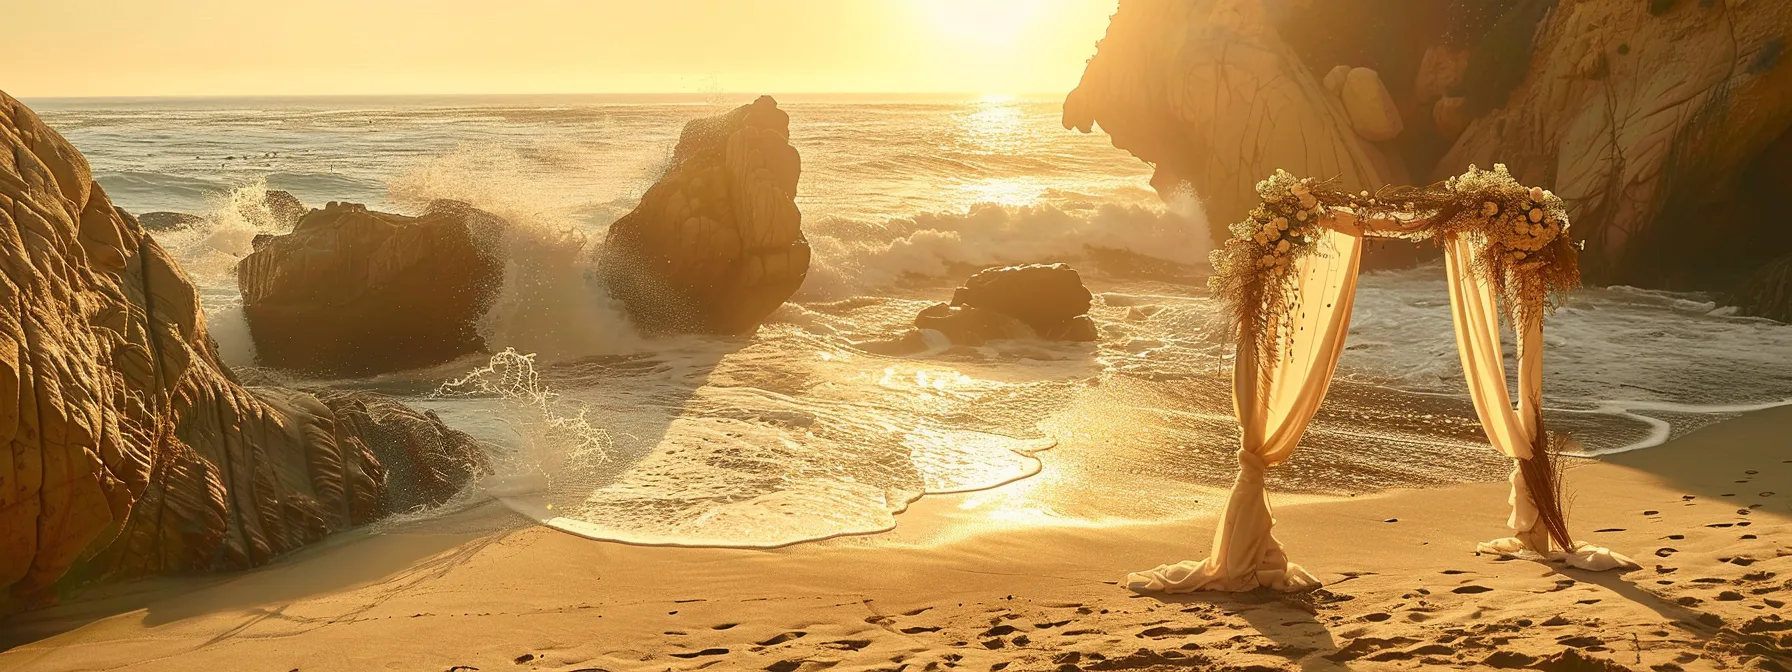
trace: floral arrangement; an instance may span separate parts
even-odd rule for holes
[[[1250,211],[1249,218],[1230,226],[1232,237],[1210,256],[1217,272],[1209,282],[1240,331],[1241,340],[1257,343],[1260,362],[1277,358],[1281,319],[1299,304],[1294,281],[1300,259],[1325,252],[1322,242],[1331,228],[1371,237],[1416,240],[1450,240],[1467,235],[1476,246],[1475,271],[1492,282],[1511,315],[1518,318],[1553,305],[1552,298],[1579,285],[1577,250],[1569,236],[1570,225],[1562,199],[1547,190],[1518,184],[1504,165],[1496,164],[1491,171],[1471,166],[1465,174],[1428,187],[1390,187],[1374,192],[1345,193],[1328,181],[1296,177],[1281,169],[1255,186],[1262,202]]]

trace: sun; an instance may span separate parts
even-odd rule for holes
[[[916,4],[940,36],[951,40],[969,42],[992,46],[1004,46],[1012,44],[1025,33],[1030,26],[1057,3],[1051,0],[917,0]]]

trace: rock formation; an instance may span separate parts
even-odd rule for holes
[[[1087,314],[1093,298],[1074,269],[1062,264],[989,268],[974,275],[961,287],[956,289],[951,303],[938,303],[921,310],[914,320],[914,328],[895,339],[857,343],[856,347],[880,354],[903,355],[926,351],[932,344],[925,332],[937,332],[938,338],[955,345],[981,346],[993,340],[1032,339],[1091,343],[1099,338],[1098,328]]]
[[[1682,0],[1675,2],[1563,2],[1539,26],[1522,78],[1503,105],[1474,120],[1431,175],[1449,175],[1470,163],[1506,162],[1519,180],[1549,186],[1568,201],[1576,235],[1587,242],[1582,268],[1593,281],[1680,289],[1728,286],[1775,256],[1792,251],[1792,234],[1781,202],[1792,189],[1792,68],[1781,62],[1786,40],[1792,38],[1792,2],[1711,3]]]
[[[476,330],[477,321],[491,306],[504,274],[501,262],[491,253],[504,225],[498,218],[455,201],[436,201],[421,218],[375,212],[357,204],[335,203],[303,215],[289,235],[257,237],[254,252],[238,263],[238,280],[260,365],[336,375],[360,375],[428,366],[483,350],[484,344]]]
[[[636,327],[648,333],[749,334],[800,287],[806,275],[810,255],[795,200],[801,169],[800,156],[789,143],[789,118],[769,96],[722,115],[691,121],[683,130],[667,174],[648,190],[637,208],[610,226],[600,262],[601,274],[614,298],[623,303]]]
[[[1356,133],[1340,98],[1325,87],[1274,29],[1260,0],[1124,0],[1080,83],[1064,102],[1064,126],[1088,132],[1098,124],[1116,146],[1155,166],[1152,184],[1168,198],[1185,181],[1201,196],[1218,239],[1257,202],[1253,185],[1279,168],[1339,178],[1342,187],[1353,190],[1379,187],[1392,181],[1383,151]],[[1338,90],[1343,90],[1349,74],[1333,75]]]
[[[1576,236],[1587,241],[1582,266],[1588,281],[1657,287],[1737,290],[1755,268],[1792,250],[1792,234],[1776,198],[1792,188],[1792,68],[1783,64],[1786,40],[1792,39],[1792,3],[1700,0],[1460,0],[1394,3],[1372,0],[1123,0],[1098,51],[1064,106],[1065,125],[1088,131],[1098,124],[1117,145],[1157,167],[1153,183],[1165,191],[1186,180],[1204,198],[1217,235],[1256,201],[1250,185],[1276,168],[1337,179],[1349,190],[1440,179],[1476,164],[1506,163],[1520,181],[1546,186],[1568,199]]]
[[[1045,340],[1092,341],[1099,335],[1087,314],[1093,297],[1084,286],[1077,271],[1064,264],[1015,266],[986,269],[970,277],[963,286],[955,290],[951,306],[998,313],[1016,319]]]
[[[253,566],[395,508],[440,501],[482,467],[480,454],[472,439],[376,395],[353,392],[309,393],[286,389],[243,386],[219,360],[192,283],[132,216],[112,206],[81,154],[21,103],[0,92],[0,276],[0,407],[0,590],[0,612],[54,601],[60,587],[106,578]]]

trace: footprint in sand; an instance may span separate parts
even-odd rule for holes
[[[694,652],[672,653],[670,655],[675,658],[690,659],[707,656],[722,655],[728,654],[730,650],[723,648],[709,648]]]
[[[898,631],[904,634],[917,634],[937,632],[943,629],[939,626],[914,626],[912,627],[902,628]]]
[[[858,651],[868,647],[872,644],[872,640],[840,640],[826,643],[822,646],[845,651]]]
[[[1471,584],[1458,587],[1452,590],[1453,593],[1460,594],[1475,594],[1489,592],[1493,590],[1492,588]]]
[[[1197,635],[1205,633],[1208,629],[1203,626],[1191,626],[1189,627],[1155,627],[1147,629],[1135,635],[1136,637],[1158,639],[1167,637]]]
[[[1658,557],[1666,558],[1677,552],[1677,549],[1669,547],[1665,547],[1657,550],[1655,553]]]
[[[758,643],[761,646],[772,646],[781,644],[801,638],[807,635],[807,632],[797,631],[788,632],[782,633],[769,639]]]

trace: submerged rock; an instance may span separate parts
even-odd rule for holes
[[[794,202],[802,165],[796,149],[789,144],[789,118],[769,96],[722,115],[690,121],[683,130],[667,174],[648,190],[638,207],[609,227],[599,269],[612,297],[622,302],[636,327],[647,333],[750,334],[801,286],[808,268],[811,252],[801,230],[801,214]]]
[[[151,231],[173,231],[191,228],[206,221],[203,217],[180,212],[150,212],[137,216],[138,220],[144,229]]]
[[[218,358],[194,285],[133,217],[112,205],[80,153],[21,103],[0,92],[0,146],[12,160],[0,162],[0,305],[0,390],[0,539],[0,612],[52,602],[61,588],[92,580],[255,566],[337,531],[374,520],[397,507],[439,502],[483,467],[473,439],[377,395],[357,392],[314,393],[269,387],[244,387]]]
[[[485,349],[476,323],[490,308],[503,277],[502,262],[493,252],[505,224],[496,217],[455,201],[436,201],[420,218],[371,211],[359,204],[335,203],[303,215],[290,234],[257,237],[254,252],[238,263],[238,280],[259,363],[266,366],[337,375],[361,375],[430,366]]]

